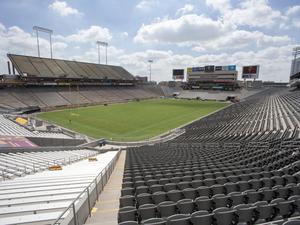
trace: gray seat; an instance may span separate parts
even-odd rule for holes
[[[214,217],[217,222],[218,225],[224,225],[235,224],[236,219],[235,214],[235,210],[230,209],[225,207],[221,207],[219,208],[218,208],[213,211]]]
[[[176,214],[171,216],[170,215],[167,219],[167,223],[165,224],[170,225],[190,225],[190,218],[189,214]]]
[[[213,196],[212,199],[214,208],[227,207],[229,204],[229,197],[223,194],[217,194]]]
[[[139,224],[135,221],[127,221],[119,223],[119,225],[137,225]]]
[[[246,204],[241,204],[233,207],[236,211],[236,213],[238,217],[238,222],[240,223],[244,223],[251,224],[255,222],[258,218],[258,216],[255,212],[256,206],[254,206]]]
[[[294,210],[293,205],[293,201],[291,200],[286,200],[282,198],[278,198],[271,201],[271,204],[274,204],[276,209],[276,214],[277,218],[287,218],[291,215],[293,214]]]
[[[191,221],[193,225],[211,225],[213,220],[212,213],[211,215],[208,211],[204,210],[200,210],[200,211],[195,212],[191,214],[191,218],[190,221]]]
[[[168,183],[164,185],[164,190],[167,192],[171,190],[176,190],[177,189],[177,185],[174,183]]]
[[[273,208],[271,204],[270,206],[267,201],[260,201],[255,203],[252,205],[256,206],[256,211],[257,211],[259,216],[257,221],[255,222],[258,223],[263,223],[269,221],[273,218],[275,213]]]
[[[147,219],[154,218],[156,217],[156,206],[153,204],[143,204],[145,205],[141,205],[138,209],[138,214],[141,221],[143,221]]]
[[[182,199],[177,202],[177,207],[179,211],[179,213],[184,214],[189,214],[193,213],[194,209],[194,203],[192,199]]]
[[[262,201],[265,201],[270,202],[274,197],[274,192],[273,190],[268,188],[269,187],[265,187],[258,190],[261,191],[263,198],[262,196]]]
[[[149,187],[147,186],[140,186],[136,188],[136,195],[144,193],[148,193],[149,191]]]
[[[198,194],[200,197],[203,196],[210,196],[210,188],[206,186],[201,186],[196,189],[198,193]]]
[[[152,194],[156,192],[163,191],[163,185],[158,184],[154,184],[150,186],[150,191]]]
[[[247,203],[253,203],[261,200],[262,198],[262,193],[261,191],[257,191],[253,189],[249,189],[251,190],[247,190],[243,192],[246,194]]]
[[[224,184],[225,192],[228,194],[232,192],[236,192],[238,189],[237,190],[237,185],[235,183],[229,182]]]
[[[183,182],[179,182],[177,185],[180,190],[182,190],[190,187],[190,182],[188,181],[181,181]]]
[[[167,200],[167,193],[165,192],[160,191],[158,192],[154,192],[156,193],[152,194],[152,199],[153,201],[156,205]]]
[[[293,220],[290,220],[283,223],[282,225],[300,225],[300,219],[295,220],[297,219]]]
[[[134,195],[134,188],[126,187],[128,188],[122,188],[121,191],[121,196],[130,195]]]
[[[172,215],[176,214],[176,209],[177,209],[176,205],[177,204],[171,201],[164,201],[164,202],[159,203],[157,207],[158,211],[159,212],[161,217],[168,217]]]
[[[152,195],[148,193],[141,193],[143,194],[138,194],[136,197],[136,199],[139,207],[140,206],[146,204],[151,204],[152,202]]]
[[[197,206],[198,210],[203,210],[210,211],[212,208],[212,201],[209,197],[205,196],[201,196],[197,198],[196,197],[195,202]]]
[[[245,200],[245,196],[247,196],[243,193],[239,192],[232,192],[228,194],[230,202],[230,205],[236,206],[235,205],[243,204]]]
[[[180,201],[178,200],[182,199],[182,192],[179,190],[170,190],[172,191],[168,191],[167,194],[169,200],[175,202]]]
[[[195,180],[191,181],[191,186],[196,189],[197,188],[203,185],[203,184],[202,180]]]
[[[166,221],[162,218],[150,218],[152,219],[148,219],[141,222],[143,223],[140,224],[145,225],[166,225]]]
[[[224,193],[224,189],[223,185],[217,184],[212,185],[210,188],[213,196],[214,195],[219,194],[223,194]]]
[[[137,211],[135,207],[131,206],[127,206],[127,207],[120,208],[118,214],[118,222],[132,221],[136,221],[136,215]]]
[[[197,193],[196,189],[192,188],[187,188],[183,190],[182,191],[183,194],[186,199],[195,199],[197,197]]]
[[[120,206],[121,208],[127,206],[134,206],[135,204],[135,197],[131,195],[124,195],[126,196],[121,196],[119,200],[120,202]]]

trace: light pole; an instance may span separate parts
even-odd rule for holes
[[[151,59],[148,60],[149,66],[149,80],[151,83],[151,79],[152,71],[151,65],[153,62],[153,60]]]
[[[49,35],[50,50],[50,54],[51,60],[53,56],[52,47],[52,38],[53,30],[47,28],[36,26],[34,26],[33,29],[34,30],[36,31],[37,42],[38,56],[39,58],[40,56],[39,40],[39,34],[38,36],[39,31],[42,32],[48,33]]]
[[[100,46],[104,46],[105,48],[106,62],[106,66],[107,64],[107,51],[108,43],[107,42],[97,41],[96,43],[98,47],[98,62],[100,65]]]

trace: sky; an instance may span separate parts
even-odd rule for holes
[[[96,41],[103,41],[108,43],[108,64],[122,66],[134,75],[149,76],[149,59],[153,59],[152,68],[152,79],[157,81],[172,80],[172,69],[177,69],[195,66],[236,64],[240,75],[242,66],[260,64],[260,79],[267,81],[288,81],[290,72],[293,47],[300,45],[300,0],[87,0],[0,0],[0,74],[7,73],[7,53],[12,53],[37,56],[36,34],[31,27],[36,26],[42,26],[53,30],[53,57],[58,58],[97,63],[98,57]],[[40,48],[42,57],[50,57],[49,44],[49,39],[46,33],[40,33]],[[100,50],[101,56],[101,63],[105,63],[105,50],[102,46]]]

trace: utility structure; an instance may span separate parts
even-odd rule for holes
[[[108,43],[106,42],[101,41],[97,41],[96,44],[97,44],[98,52],[98,61],[99,65],[101,63],[100,48],[101,46],[105,47],[105,52],[106,66],[107,64],[107,51]]]
[[[151,82],[152,69],[151,64],[152,66],[153,60],[151,59],[148,60],[149,66],[149,81]]]
[[[39,32],[41,32],[48,33],[49,35],[50,51],[50,56],[51,60],[53,58],[52,43],[52,38],[53,30],[46,28],[37,26],[33,26],[33,30],[36,31],[37,43],[38,57],[40,57],[40,53],[39,40]]]

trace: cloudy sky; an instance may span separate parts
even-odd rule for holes
[[[6,54],[13,53],[37,56],[36,39],[32,29],[34,25],[46,27],[54,30],[53,39],[54,57],[81,61],[98,62],[97,50],[95,42],[99,40],[108,42],[108,63],[123,66],[134,75],[148,75],[147,59],[153,59],[153,79],[159,81],[171,79],[171,72],[173,68],[185,68],[191,66],[201,66],[209,64],[220,65],[236,64],[240,70],[242,65],[261,64],[260,77],[263,80],[288,81],[291,61],[291,49],[300,44],[300,0],[182,0],[55,0],[0,0],[0,73],[7,73],[6,63],[7,59]],[[49,42],[46,34],[40,34],[41,56],[49,57]],[[101,61],[105,60],[104,49],[102,49]]]

